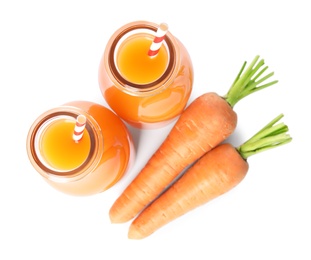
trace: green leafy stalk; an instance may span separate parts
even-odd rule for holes
[[[274,119],[248,140],[238,147],[236,148],[240,154],[245,160],[249,157],[260,152],[282,145],[289,143],[292,139],[288,133],[288,126],[283,123],[275,124],[285,115],[281,114]]]
[[[264,64],[264,59],[259,60],[259,56],[256,56],[249,66],[244,70],[246,66],[246,62],[244,62],[242,67],[234,81],[228,92],[224,97],[229,104],[233,107],[239,101],[250,94],[260,90],[268,87],[278,82],[277,80],[267,83],[263,84],[267,79],[274,75],[273,71],[264,77],[263,74],[268,68],[268,66],[262,67]]]

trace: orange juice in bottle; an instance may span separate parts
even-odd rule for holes
[[[168,31],[163,38],[164,39],[157,55],[150,57],[148,51],[155,37],[159,26],[156,24],[144,21],[137,21],[125,25],[115,32],[110,39],[107,45],[99,67],[99,86],[105,100],[115,113],[127,122],[132,125],[139,128],[157,128],[166,125],[176,118],[184,109],[187,104],[192,90],[193,80],[193,69],[190,57],[186,49],[181,42]]]
[[[39,148],[41,152],[42,156],[48,165],[52,167],[61,171],[66,171],[77,168],[85,162],[90,152],[91,144],[90,135],[86,128],[83,132],[83,137],[79,141],[75,141],[72,137],[76,122],[73,117],[65,117],[61,116],[63,117],[56,118],[46,127],[42,133],[41,139],[39,140],[40,144]]]
[[[132,137],[125,124],[111,111],[103,106],[92,102],[84,101],[74,101],[47,111],[38,117],[30,128],[27,139],[27,151],[30,161],[35,168],[51,186],[62,192],[73,195],[89,195],[98,193],[108,189],[122,178],[131,165],[134,157],[134,149]],[[76,119],[79,115],[83,115],[86,119],[85,127],[79,140],[74,139]]]
[[[165,71],[167,67],[169,57],[166,48],[162,45],[158,53],[155,57],[150,58],[147,54],[153,40],[150,36],[142,34],[136,34],[126,39],[119,47],[116,59],[117,65],[121,75],[127,80],[131,82],[135,82],[137,84],[149,84],[155,81],[162,76]]]

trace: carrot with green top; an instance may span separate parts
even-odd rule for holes
[[[272,72],[265,76],[262,76],[268,67],[261,67],[265,64],[263,59],[259,60],[257,55],[245,71],[246,61],[243,65],[227,94],[223,97],[213,92],[204,94],[195,99],[185,110],[181,115],[162,144],[149,160],[145,166],[119,197],[112,206],[109,213],[111,222],[118,223],[129,221],[158,196],[185,168],[223,141],[232,134],[236,127],[237,123],[237,115],[233,109],[236,103],[248,95],[277,83],[277,81],[266,83],[264,82],[275,73]]]
[[[128,235],[130,239],[141,239],[147,237],[166,224],[194,209],[205,204],[210,201],[229,191],[241,182],[246,175],[249,169],[249,165],[247,159],[251,156],[258,153],[290,142],[293,139],[287,134],[288,128],[284,123],[275,124],[284,116],[281,114],[246,142],[237,148],[228,143],[220,144],[202,157],[183,175],[157,199],[139,214],[137,218],[131,224]]]

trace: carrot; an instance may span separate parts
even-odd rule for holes
[[[259,61],[259,56],[256,57],[245,71],[246,61],[243,65],[227,94],[223,97],[213,92],[204,94],[195,99],[185,110],[179,118],[162,144],[150,159],[145,166],[119,197],[112,206],[109,213],[112,224],[128,221],[134,217],[146,206],[158,196],[179,174],[186,167],[227,138],[235,130],[237,123],[237,116],[233,108],[236,103],[247,95],[272,85],[278,81],[262,84],[267,79],[273,75],[273,72],[264,77],[261,77],[267,67],[261,68],[264,64],[264,60]]]
[[[141,239],[150,235],[161,227],[175,219],[196,208],[205,204],[211,200],[216,198],[232,189],[242,181],[248,172],[249,166],[247,159],[250,156],[262,151],[290,142],[292,138],[286,132],[289,128],[282,123],[274,125],[283,115],[281,114],[250,139],[237,148],[228,143],[221,144],[203,156],[183,175],[157,199],[140,213],[130,226],[128,236],[132,239]]]

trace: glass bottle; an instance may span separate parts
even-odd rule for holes
[[[135,127],[142,128],[157,128],[166,125],[172,121],[183,111],[187,104],[192,90],[193,82],[193,68],[190,56],[184,45],[168,31],[165,36],[163,43],[163,50],[167,55],[167,64],[162,74],[151,81],[140,82],[137,80],[130,80],[124,76],[118,64],[118,57],[120,50],[129,40],[137,38],[148,38],[151,44],[159,25],[145,21],[136,21],[125,25],[116,31],[111,37],[107,44],[99,66],[99,86],[103,96],[107,103],[115,113],[128,123]],[[147,56],[147,49],[145,51]]]
[[[29,131],[27,139],[27,151],[29,159],[32,165],[51,186],[62,192],[73,195],[92,195],[106,190],[118,182],[130,167],[134,159],[134,147],[132,137],[123,121],[109,109],[101,105],[92,102],[84,101],[73,101],[47,111],[40,115],[33,123]],[[74,144],[70,134],[64,137],[66,131],[62,130],[54,134],[55,140],[48,140],[53,137],[47,133],[52,133],[53,129],[58,125],[74,123],[78,115],[84,115],[87,120],[84,134],[80,143]],[[69,161],[75,162],[80,159],[82,162],[75,166],[67,166]],[[85,155],[80,156],[83,149],[87,149]],[[85,142],[86,148],[78,147]],[[75,146],[70,150],[68,146]]]

